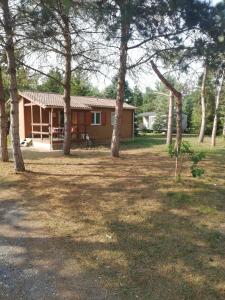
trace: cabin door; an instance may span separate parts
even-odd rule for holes
[[[79,134],[85,134],[85,112],[83,111],[79,111],[78,114],[78,124]]]
[[[72,125],[73,126],[77,125],[77,112],[76,111],[72,111],[72,115],[71,119]]]
[[[81,139],[79,138],[84,138],[80,135],[83,135],[85,132],[85,112],[81,111],[72,111],[72,117],[71,115],[72,123],[72,131],[75,135],[76,133],[76,138]]]
[[[59,111],[58,119],[59,123],[59,127],[64,128],[64,111]]]

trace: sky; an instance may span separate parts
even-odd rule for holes
[[[211,0],[212,4],[216,4],[222,1],[220,0],[212,0],[212,2]]]
[[[158,78],[151,69],[151,67],[144,67],[146,69],[138,72],[136,71],[131,74],[128,71],[127,79],[131,88],[132,88],[136,85],[144,92],[147,87],[154,88],[157,82],[159,82]],[[178,81],[185,82],[189,82],[190,85],[195,85],[199,77],[202,73],[201,63],[195,64],[191,66],[190,71],[188,75],[180,72],[175,72],[171,73]],[[102,90],[111,83],[112,78],[116,72],[116,68],[113,70],[106,70],[108,69],[103,70],[104,76],[100,74],[93,75],[89,78],[92,84]],[[140,49],[136,49],[133,54],[132,52],[132,57],[140,57]],[[35,66],[37,57],[33,58],[35,59],[30,59],[33,63]],[[221,1],[219,0],[212,0],[211,3],[215,4]],[[52,56],[52,64],[58,64]],[[161,68],[160,69],[162,73],[169,71]],[[43,70],[43,66],[36,65]],[[45,59],[41,61],[45,64]],[[117,67],[117,62],[115,62],[115,66]]]
[[[159,81],[155,74],[154,74],[150,68],[149,67],[149,71],[147,70],[140,72],[138,72],[137,76],[131,76],[127,73],[127,79],[129,83],[129,84],[132,88],[136,85],[143,91],[145,91],[146,87],[149,87],[154,88],[157,82]],[[197,63],[199,64],[192,65],[190,71],[188,75],[179,73],[181,72],[176,72],[172,75],[176,77],[176,78],[182,82],[188,81],[192,81],[193,83],[199,79],[197,78],[201,75],[202,71],[201,63]],[[91,83],[96,86],[101,90],[102,90],[108,85],[111,83],[111,78],[116,74],[106,72],[107,75],[105,76],[100,75],[96,75],[91,78]],[[222,1],[220,0],[211,0],[211,3],[214,5]],[[140,50],[136,50],[137,52]]]

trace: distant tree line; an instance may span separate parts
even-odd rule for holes
[[[157,120],[159,121],[155,122],[159,125],[159,131],[166,127],[166,123],[165,116],[168,115],[168,96],[163,94],[168,94],[167,88],[159,81],[156,83],[154,88],[147,87],[143,92],[137,85],[132,88],[126,80],[125,87],[125,101],[128,103],[137,107],[136,115],[143,112],[156,112]],[[48,73],[51,77],[42,76],[37,74],[30,74],[28,69],[23,68],[19,68],[17,74],[19,90],[33,90],[42,92],[63,93],[63,88],[52,77],[56,78],[60,81],[62,78],[62,74],[56,69],[51,69]],[[196,87],[187,89],[184,84],[179,83],[172,77],[167,77],[176,85],[185,88],[185,94],[183,102],[183,111],[187,116],[187,132],[198,134],[201,123],[201,83],[202,77],[199,78]],[[91,96],[115,99],[117,91],[117,77],[113,76],[111,83],[102,90],[92,84],[91,83],[87,75],[83,73],[79,73],[72,76],[71,81],[71,95],[87,96]],[[215,107],[215,79],[212,73],[209,72],[206,81],[206,123],[205,134],[210,135],[212,131],[213,122]],[[224,127],[225,103],[225,90],[223,89],[219,107],[218,130],[218,134],[223,132]],[[9,98],[8,88],[9,82],[6,72],[4,69],[2,73],[5,90],[4,88],[5,97]],[[7,107],[7,111],[9,111],[9,107]]]
[[[153,70],[166,89],[167,93],[173,96],[176,109],[176,151],[179,151],[182,139],[181,120],[183,103],[188,114],[188,122],[190,130],[196,130],[199,123],[199,118],[196,114],[199,107],[199,92],[197,88],[187,93],[182,87],[176,85],[171,78],[166,78],[160,69],[164,68],[174,70],[179,67],[181,73],[186,72],[192,62],[201,62],[204,69],[210,69],[206,76],[202,76],[200,85],[201,121],[201,143],[212,121],[211,111],[214,110],[212,132],[212,145],[215,146],[216,134],[220,127],[224,72],[225,32],[225,5],[223,1],[214,7],[208,0],[185,0],[181,1],[161,0],[155,1],[141,0],[109,0],[87,1],[65,0],[0,0],[0,65],[3,75],[1,99],[1,132],[5,130],[3,122],[5,110],[2,106],[5,102],[4,89],[10,96],[10,108],[13,156],[15,164],[15,170],[20,171],[25,170],[20,144],[19,129],[19,104],[18,89],[24,89],[32,87],[44,91],[61,92],[64,105],[64,134],[63,151],[64,155],[69,155],[71,146],[71,95],[99,95],[116,99],[115,110],[115,120],[111,142],[111,155],[119,158],[120,150],[120,136],[122,124],[123,104],[126,101],[137,106],[138,112],[164,109],[163,98],[156,94],[157,90],[148,88],[144,93],[137,87],[130,89],[127,79],[127,73],[138,75],[140,70],[144,70],[147,74]],[[116,75],[111,84],[102,92],[91,85],[88,79],[90,75],[104,72],[105,68]],[[212,81],[213,87],[207,95],[207,84],[212,72]],[[4,87],[4,73],[7,69],[8,86]],[[214,94],[214,102],[210,103],[210,93]],[[2,143],[6,145],[1,148],[7,148],[7,141],[4,137]],[[25,78],[31,70],[33,76]],[[171,112],[172,103],[171,101],[168,110]]]

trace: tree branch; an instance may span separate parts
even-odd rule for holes
[[[150,61],[152,68],[156,74],[159,78],[165,85],[175,96],[178,100],[179,99],[182,97],[182,94],[178,91],[174,87],[162,74],[152,60]]]
[[[33,70],[33,71],[38,73],[42,75],[52,79],[59,84],[63,86],[64,86],[62,82],[58,80],[54,77],[46,73],[45,73],[42,71],[32,67],[17,59],[17,62],[27,68]]]
[[[185,28],[181,30],[176,32],[177,33],[172,32],[174,33],[167,33],[156,36],[152,36],[144,40],[139,43],[135,44],[137,45],[130,46],[126,49],[130,50],[133,49],[138,48],[143,45],[150,41],[159,39],[160,38],[169,38],[170,36],[179,35],[183,33],[189,29]]]

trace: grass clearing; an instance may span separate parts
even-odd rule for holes
[[[103,147],[91,150],[75,150],[70,157],[63,157],[60,152],[44,153],[26,150],[24,154],[27,172],[23,174],[14,175],[12,163],[0,164],[1,172],[1,193],[0,202],[15,203],[29,212],[28,221],[35,223],[40,221],[56,242],[56,251],[64,251],[72,271],[73,267],[72,257],[78,261],[84,277],[92,273],[107,292],[107,299],[150,299],[154,300],[209,299],[225,299],[225,250],[225,142],[219,138],[217,148],[211,150],[209,138],[204,145],[199,146],[195,137],[185,137],[195,148],[206,152],[207,156],[203,163],[206,171],[204,177],[197,179],[192,178],[186,165],[181,184],[174,184],[174,161],[167,156],[164,136],[149,135],[145,137],[138,137],[135,141],[122,143],[122,155],[120,159],[112,159],[109,154],[109,149]]]

